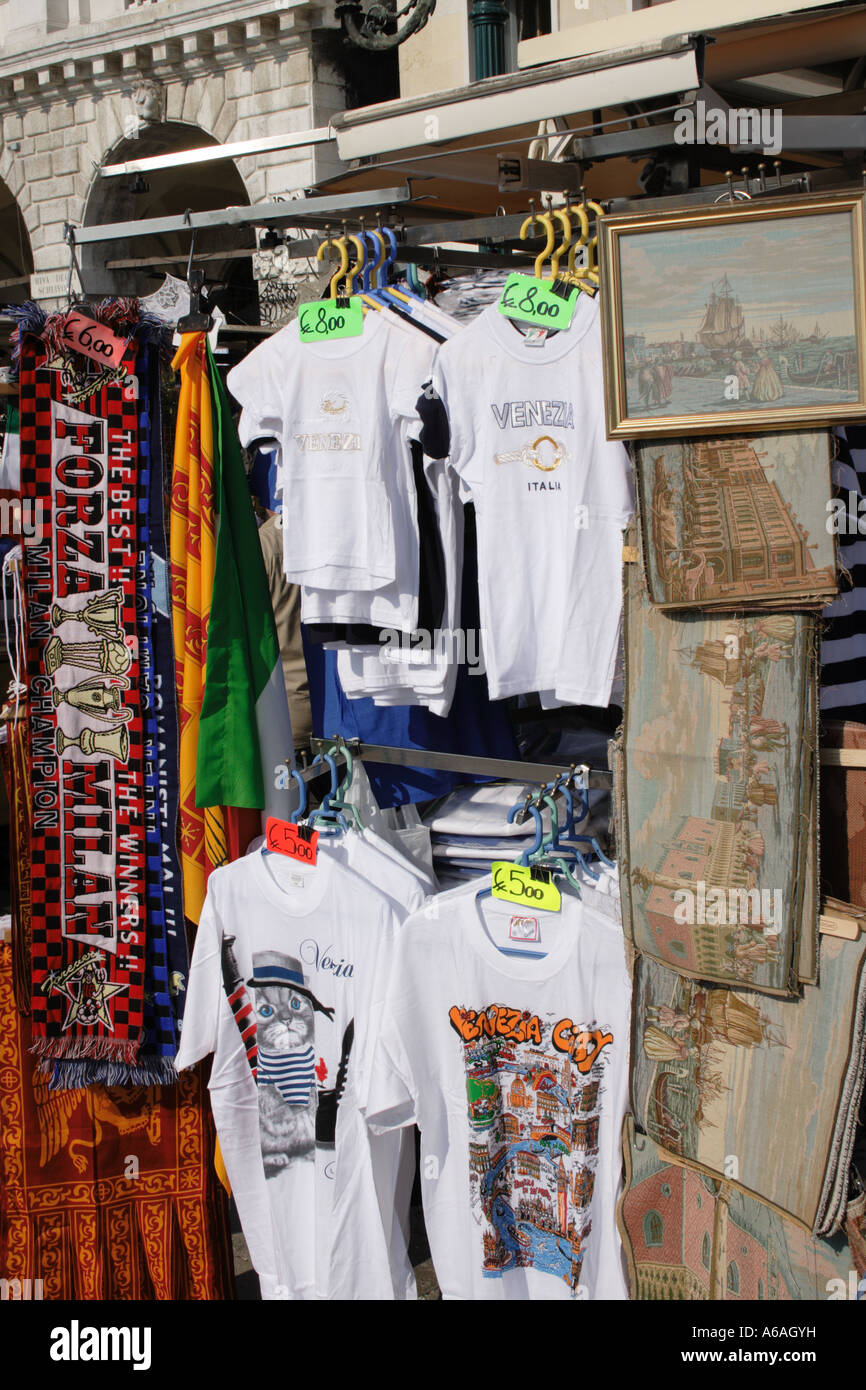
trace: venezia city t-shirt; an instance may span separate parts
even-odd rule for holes
[[[570,327],[533,346],[493,305],[439,350],[432,381],[447,410],[450,429],[450,461],[477,510],[482,642],[491,700],[536,691],[551,691],[560,701],[605,706],[609,703],[620,627],[622,531],[634,511],[631,466],[622,443],[606,441],[599,309],[596,301],[580,293]]]
[[[371,1022],[381,1005],[398,914],[393,901],[323,848],[312,869],[275,854],[253,853],[211,874],[192,961],[180,1050],[175,1064],[178,1071],[214,1053],[209,1090],[214,1118],[239,1217],[264,1298],[303,1299],[328,1296],[335,1181],[345,1134],[364,1125],[351,1088],[364,1086]],[[370,1147],[355,1136],[350,1140],[356,1208],[371,1274],[378,1270],[383,1284],[389,1280],[389,1255],[376,1194]]]
[[[375,1133],[416,1123],[421,1131],[421,1189],[432,1258],[443,1297],[451,1299],[618,1299],[627,1297],[615,1211],[621,1176],[621,1130],[627,1097],[630,987],[621,928],[568,893],[558,914],[477,897],[478,882],[436,897],[401,927],[366,1093],[366,1118]],[[338,1241],[344,1256],[364,1237],[342,1207]]]

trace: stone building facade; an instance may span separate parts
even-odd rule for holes
[[[29,0],[0,0],[0,302],[28,298],[28,274],[34,270],[49,304],[46,273],[67,271],[70,257],[63,233],[66,223],[87,225],[294,196],[341,168],[333,144],[281,150],[156,173],[143,179],[102,177],[99,166],[206,144],[233,142],[327,126],[330,116],[347,105],[334,4],[312,5],[303,0]],[[153,273],[148,284],[103,270],[114,254],[137,255],[140,243],[132,241],[124,248],[109,243],[90,256],[88,292],[155,289]],[[168,237],[147,246],[148,254],[180,252],[180,243]],[[252,233],[239,234],[238,244],[250,246]]]

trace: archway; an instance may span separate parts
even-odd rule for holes
[[[30,278],[34,265],[29,234],[19,206],[8,185],[0,179],[0,305],[22,303],[30,298]],[[0,329],[0,367],[9,363],[12,326],[11,322],[5,322]]]
[[[84,217],[85,227],[145,219],[250,204],[250,200],[234,161],[225,159],[202,164],[183,166],[109,178],[96,174],[89,194]],[[146,295],[158,288],[166,272],[183,279],[190,247],[190,232],[170,232],[123,240],[83,244],[80,256],[87,294]],[[256,248],[253,228],[222,228],[197,231],[194,254],[205,271],[210,300],[220,305],[230,322],[258,323],[257,285],[253,277],[251,256],[223,254]],[[137,138],[122,138],[106,155],[106,163],[123,163],[180,150],[212,145],[218,143],[199,127],[179,122],[146,124]]]

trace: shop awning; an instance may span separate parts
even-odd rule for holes
[[[348,160],[452,140],[575,113],[684,93],[701,85],[695,41],[682,36],[659,43],[551,64],[541,69],[514,73],[478,82],[469,87],[345,111],[332,119],[340,158]]]

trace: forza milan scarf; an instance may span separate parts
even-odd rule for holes
[[[33,801],[31,926],[33,1051],[43,1058],[88,1059],[134,1065],[142,1038],[146,939],[143,744],[136,602],[138,425],[134,302],[111,305],[114,325],[131,336],[120,367],[111,370],[59,351],[58,316],[44,322],[41,337],[23,336],[20,352],[22,498],[40,502],[42,523],[34,537],[24,537],[28,696],[31,719],[30,772]]]

